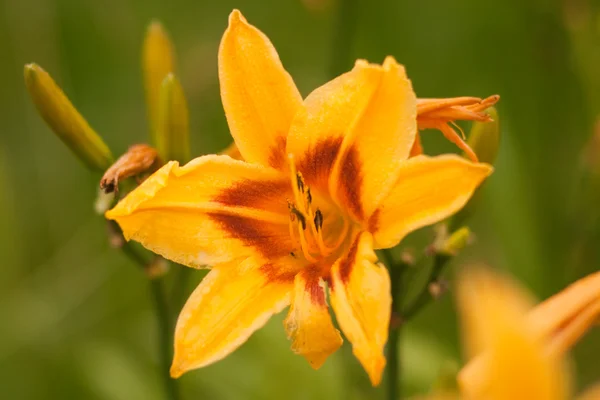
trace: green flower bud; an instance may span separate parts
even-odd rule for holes
[[[491,107],[485,111],[493,120],[490,122],[474,122],[467,141],[468,144],[478,157],[479,161],[491,164],[495,162],[499,150],[500,142],[500,128],[498,114],[494,107]]]
[[[181,85],[176,77],[172,74],[168,74],[164,80],[161,87],[159,103],[159,116],[157,128],[157,146],[161,159],[166,162],[172,160],[183,162],[188,162],[190,157],[189,134],[189,120],[187,103]]]
[[[84,162],[91,168],[103,171],[110,167],[113,158],[108,147],[97,133],[91,128],[87,122],[78,112],[63,92],[45,70],[35,64],[27,64],[24,69],[24,76],[27,89],[38,111],[49,126],[70,149]]]
[[[160,22],[156,21],[152,21],[147,30],[143,46],[142,65],[142,69],[144,77],[144,81],[148,116],[153,144],[157,145],[157,136],[159,113],[159,106],[161,86],[166,76],[175,71],[175,57],[174,48],[167,33]]]
[[[470,229],[467,227],[462,227],[443,239],[436,250],[438,254],[449,256],[455,256],[470,243],[471,237],[472,237]]]

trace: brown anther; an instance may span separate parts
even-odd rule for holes
[[[314,220],[314,222],[313,220],[316,230],[318,231],[322,228],[323,222],[323,216],[321,211],[319,210],[321,209],[317,209],[315,213]]]
[[[127,152],[120,157],[104,174],[100,182],[100,188],[106,193],[110,193],[114,191],[118,191],[118,184],[120,180],[139,175],[146,172],[153,172],[159,167],[160,163],[157,151],[149,145],[143,144],[137,144],[130,147]]]
[[[300,191],[300,192],[304,193],[304,181],[302,175],[298,172],[296,176],[297,186]]]
[[[296,208],[292,205],[290,209],[291,214],[291,218],[292,222],[294,219],[292,218],[297,218],[300,222],[302,226],[302,229],[305,230],[306,228],[306,219],[304,215]]]
[[[306,191],[306,198],[309,205],[312,203],[312,196],[309,186]]]

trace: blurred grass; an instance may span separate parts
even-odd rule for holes
[[[0,384],[5,398],[161,399],[158,375],[155,325],[144,275],[107,245],[104,222],[92,213],[97,181],[47,129],[26,96],[22,76],[23,64],[36,61],[53,76],[81,112],[118,155],[131,143],[148,139],[139,59],[146,23],[158,17],[169,31],[177,49],[181,81],[189,101],[193,155],[218,151],[230,142],[218,92],[216,53],[231,8],[240,8],[249,20],[269,35],[304,96],[328,79],[336,4],[321,12],[310,12],[301,1],[161,1],[0,0],[0,121],[0,256]],[[419,97],[486,96],[498,92],[502,97],[498,107],[503,126],[503,140],[496,171],[484,191],[484,200],[471,225],[479,241],[454,264],[479,261],[510,270],[542,299],[600,266],[599,227],[585,222],[598,220],[598,203],[590,200],[589,186],[599,179],[582,181],[580,156],[600,113],[600,5],[590,0],[484,2],[477,0],[420,2],[377,0],[357,2],[359,19],[351,57],[379,62],[390,53],[406,66]],[[311,370],[302,358],[292,355],[278,316],[228,359],[181,378],[186,398],[332,399],[378,398],[346,344],[318,373]],[[461,357],[450,297],[428,308],[403,334],[407,391],[423,390],[447,360]],[[600,353],[600,332],[593,332],[573,351],[580,387],[598,379],[597,358]],[[424,133],[427,151],[454,150],[436,132]],[[406,243],[423,243],[428,233],[420,233]]]

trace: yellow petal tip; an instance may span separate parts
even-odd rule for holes
[[[389,55],[384,59],[383,65],[384,69],[387,69],[400,67],[400,65],[393,56]]]
[[[386,364],[386,360],[384,356],[379,356],[374,359],[367,368],[365,368],[367,372],[371,382],[372,386],[378,386],[381,382],[382,374]]]
[[[241,23],[246,25],[247,21],[243,15],[238,9],[235,9],[230,13],[229,18],[229,25],[230,27],[235,26],[235,25]]]
[[[365,67],[369,66],[369,62],[367,60],[363,59],[357,59],[355,62],[355,67]]]
[[[181,362],[177,361],[179,360],[174,360],[172,365],[170,369],[170,376],[175,379],[176,379],[182,376],[186,371],[182,366]]]

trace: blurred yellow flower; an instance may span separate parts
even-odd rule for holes
[[[207,265],[214,267],[190,297],[179,316],[175,337],[175,353],[171,373],[175,378],[189,370],[210,364],[230,354],[275,313],[291,305],[284,327],[292,341],[292,349],[317,369],[343,342],[330,317],[326,289],[340,326],[374,385],[378,385],[386,361],[382,351],[387,340],[391,301],[389,276],[385,267],[378,263],[374,250],[394,246],[409,232],[448,217],[463,206],[480,183],[493,171],[490,165],[472,162],[454,155],[408,157],[417,133],[417,100],[403,67],[389,56],[381,66],[358,60],[354,68],[312,92],[304,101],[268,38],[234,9],[219,49],[219,74],[222,100],[231,132],[243,161],[216,155],[200,157],[183,166],[170,161],[105,215],[119,223],[127,239],[133,239],[167,258],[198,269]]]
[[[570,377],[563,358],[564,353],[597,321],[600,311],[600,272],[584,278],[534,308],[529,297],[508,280],[483,271],[470,271],[459,284],[459,306],[463,321],[463,331],[467,353],[475,357],[459,372],[458,383],[464,399],[522,399],[557,400],[570,398]],[[598,398],[598,387],[585,395],[587,399]]]

